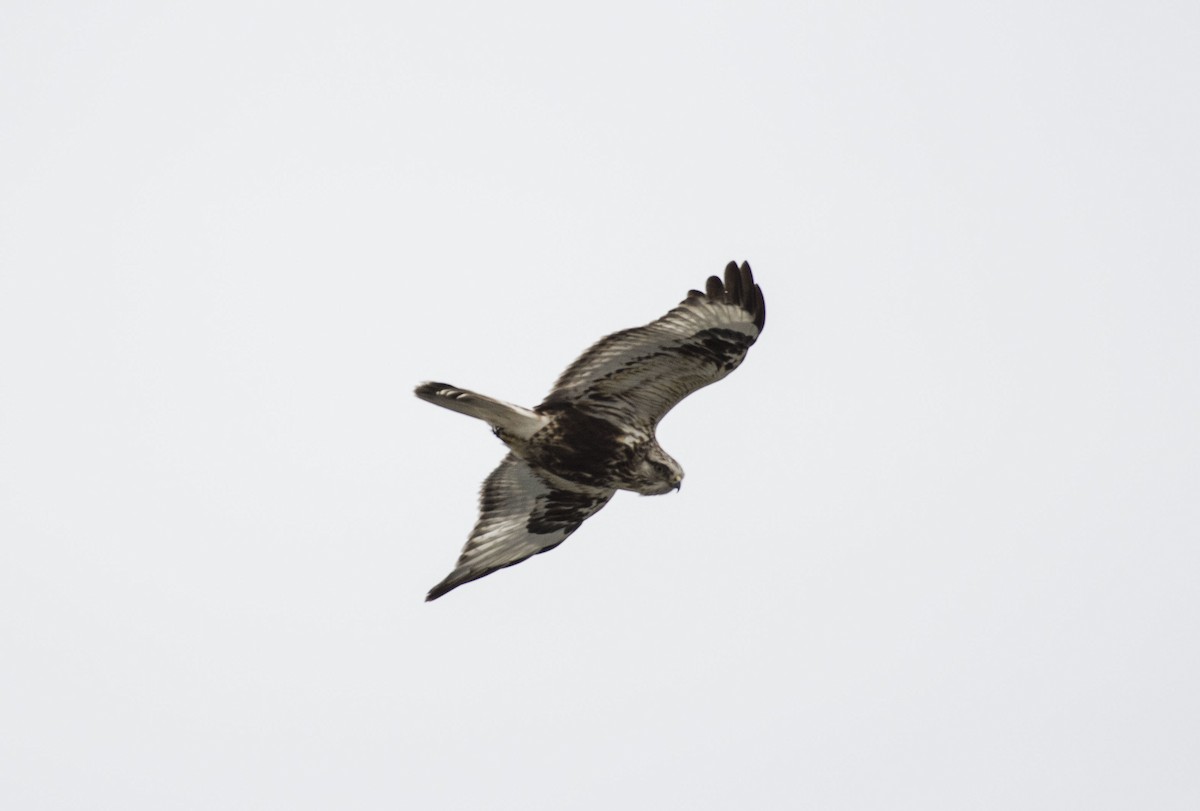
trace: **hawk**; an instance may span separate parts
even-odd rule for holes
[[[685,396],[728,375],[739,365],[764,328],[766,303],[747,263],[728,263],[723,278],[709,277],[705,292],[692,289],[679,305],[651,324],[614,333],[596,342],[560,375],[547,399],[531,410],[444,383],[426,382],[416,388],[415,395],[431,403],[487,422],[510,451],[483,484],[480,495],[480,515],[452,573],[428,592],[429,602],[464,584],[558,546],[621,489],[653,496],[679,489],[684,475],[679,463],[664,451],[655,438],[656,425]]]

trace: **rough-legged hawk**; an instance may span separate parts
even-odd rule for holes
[[[765,326],[765,302],[748,264],[728,264],[724,280],[710,276],[704,293],[693,289],[681,304],[651,324],[615,333],[598,341],[561,374],[548,398],[531,410],[442,383],[428,382],[416,387],[415,395],[431,403],[486,421],[511,451],[485,481],[480,494],[480,516],[452,572],[426,595],[431,601],[461,585],[554,548],[607,503],[618,489],[652,496],[679,489],[684,470],[656,442],[655,429],[662,417],[687,395],[726,376],[738,366]]]

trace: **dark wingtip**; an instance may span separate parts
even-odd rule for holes
[[[727,300],[733,303],[741,304],[743,299],[742,278],[736,263],[731,262],[727,264],[724,272],[725,278],[724,282],[727,293]]]
[[[439,598],[466,581],[452,582],[454,576],[452,575],[430,589],[425,599],[426,602],[430,602]]]
[[[708,280],[706,288],[708,298],[720,299],[728,303],[740,306],[753,316],[753,322],[761,333],[764,327],[766,310],[765,301],[760,286],[755,283],[749,262],[743,262],[739,268],[737,262],[729,262],[724,271],[725,281],[713,275]]]
[[[754,290],[755,286],[752,273],[748,262],[743,262],[739,270],[741,285],[743,296],[743,302],[753,304],[754,298]]]
[[[424,600],[429,602],[437,599],[458,587],[482,578],[498,570],[522,562],[525,558],[495,567],[482,570],[478,570],[455,568],[446,578],[431,589]]]
[[[741,266],[740,271],[743,298],[740,303],[748,311],[754,315],[754,323],[760,332],[764,329],[766,312],[765,301],[760,286],[755,284],[749,263],[744,261]]]
[[[711,298],[719,298],[723,297],[725,293],[725,289],[721,279],[716,276],[711,276],[707,279],[706,286],[706,295]]]

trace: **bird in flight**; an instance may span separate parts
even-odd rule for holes
[[[654,433],[661,418],[687,395],[728,375],[739,365],[765,326],[765,302],[748,265],[729,262],[723,277],[709,276],[705,291],[691,290],[680,304],[653,323],[607,335],[587,350],[560,375],[547,399],[531,410],[444,383],[425,382],[414,393],[427,402],[486,421],[510,451],[485,481],[480,492],[480,515],[452,572],[427,593],[429,602],[464,584],[558,546],[621,489],[653,496],[679,489],[684,475],[679,463],[660,447]]]

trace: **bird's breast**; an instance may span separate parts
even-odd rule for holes
[[[637,446],[629,441],[628,432],[608,420],[593,416],[567,405],[558,409],[551,422],[530,439],[528,451],[530,461],[568,480],[595,486],[605,486],[622,477],[619,472],[628,467]]]

